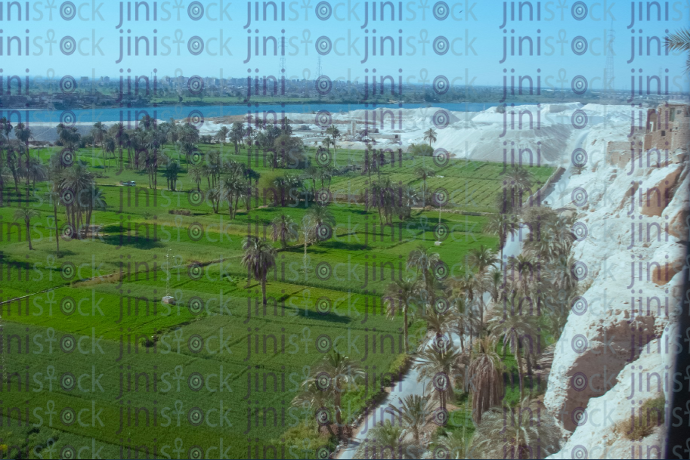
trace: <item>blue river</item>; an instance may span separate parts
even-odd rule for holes
[[[494,103],[453,103],[431,104],[422,103],[398,104],[338,104],[316,103],[314,104],[264,104],[256,105],[252,104],[251,108],[246,105],[211,105],[203,106],[169,105],[157,107],[140,107],[106,108],[60,110],[4,109],[0,106],[0,117],[7,117],[13,124],[18,122],[29,123],[56,123],[61,122],[67,124],[79,123],[112,122],[120,121],[126,124],[136,121],[146,114],[160,120],[192,118],[203,121],[205,119],[233,115],[247,115],[251,109],[252,114],[258,113],[275,112],[280,119],[282,113],[314,113],[322,111],[327,111],[333,114],[357,110],[381,108],[396,109],[411,109],[431,107],[453,111],[480,111],[500,104]]]

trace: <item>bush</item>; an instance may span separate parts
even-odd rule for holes
[[[189,216],[193,215],[192,214],[191,210],[185,209],[177,209],[175,210],[169,210],[169,214],[178,215]]]
[[[665,396],[662,394],[656,397],[646,400],[639,408],[633,420],[627,419],[620,422],[616,425],[616,432],[621,435],[632,441],[638,441],[652,434],[655,427],[664,424],[665,412]],[[635,422],[633,427],[633,421]]]
[[[272,445],[278,445],[282,443],[286,446],[286,454],[290,447],[297,447],[298,454],[302,454],[302,458],[324,458],[317,455],[319,451],[328,450],[328,452],[333,452],[335,448],[335,440],[317,433],[316,424],[313,420],[309,422],[302,421],[298,424],[292,427],[288,428],[282,436],[280,441],[274,440],[269,443]]]

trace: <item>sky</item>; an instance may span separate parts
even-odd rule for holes
[[[593,89],[600,88],[608,56],[614,52],[615,89],[630,89],[632,75],[669,75],[670,91],[688,88],[688,76],[684,71],[685,56],[675,54],[656,56],[657,45],[670,29],[671,33],[690,23],[690,1],[653,2],[569,2],[564,0],[523,2],[521,21],[518,2],[486,1],[479,2],[389,1],[382,21],[380,1],[317,2],[313,0],[262,2],[215,1],[191,2],[182,0],[137,2],[57,1],[22,2],[21,21],[16,7],[1,1],[0,38],[2,75],[29,75],[43,77],[145,75],[172,76],[235,77],[280,75],[281,57],[273,55],[272,36],[279,43],[283,36],[286,44],[285,68],[288,78],[316,78],[320,61],[321,73],[335,79],[363,81],[364,76],[402,76],[405,83],[427,83],[442,74],[454,85],[503,85],[503,75],[541,77],[542,87],[569,87],[573,77],[583,75]],[[261,55],[264,38],[268,37],[268,56],[252,56],[247,63],[248,39],[252,47],[258,38]],[[507,56],[503,63],[504,38],[510,55],[512,40],[524,43],[523,55]],[[631,57],[631,36],[637,50],[641,38],[645,54],[650,40],[652,55]],[[140,55],[134,56],[134,38],[145,36],[149,39],[149,56],[145,55],[144,41],[140,41]],[[660,3],[661,21],[653,5],[647,18],[647,3]],[[381,56],[380,37],[393,37],[386,41],[385,56]],[[263,5],[267,4],[268,20],[263,21]],[[526,56],[530,38],[534,56]],[[273,4],[277,6],[278,21],[273,21]],[[390,42],[394,42],[396,56],[390,56]],[[615,38],[612,47],[607,46],[613,29]],[[631,21],[631,4],[635,9],[635,22]],[[21,57],[16,37],[22,39]],[[132,51],[128,54],[128,38],[132,40]],[[141,13],[138,21],[133,17],[136,9]],[[144,3],[150,8],[147,22]],[[248,6],[253,14],[248,25]],[[511,9],[515,8],[515,20],[511,20]],[[253,16],[258,5],[259,21]],[[132,21],[126,16],[131,7]],[[389,17],[394,6],[394,21]],[[120,9],[125,19],[121,25]],[[324,54],[317,53],[317,43]],[[504,8],[508,21],[504,23]]]

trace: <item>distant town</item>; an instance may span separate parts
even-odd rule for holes
[[[52,110],[159,106],[174,105],[235,105],[251,103],[278,104],[328,103],[337,104],[426,104],[430,105],[448,103],[522,103],[586,102],[609,104],[627,104],[632,102],[631,90],[588,90],[581,94],[574,94],[568,83],[565,88],[542,87],[530,87],[515,88],[499,86],[466,86],[459,82],[455,87],[444,77],[438,77],[423,84],[405,84],[401,76],[396,81],[391,77],[360,81],[332,80],[325,75],[313,80],[301,80],[260,76],[240,78],[186,77],[130,76],[113,78],[105,76],[98,78],[68,76],[52,79],[0,75],[0,109],[37,109]],[[641,94],[635,93],[634,102],[652,106],[669,99],[688,100],[688,94],[677,93],[651,92],[643,90]]]

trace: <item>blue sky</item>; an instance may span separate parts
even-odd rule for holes
[[[386,21],[380,21],[381,2],[359,1],[328,2],[330,7],[321,5],[323,14],[330,12],[328,20],[318,19],[316,9],[321,2],[310,0],[277,2],[279,21],[253,21],[247,33],[247,5],[251,3],[252,13],[257,2],[197,1],[203,8],[203,17],[195,21],[189,17],[202,11],[192,2],[181,0],[157,1],[157,21],[153,21],[153,1],[149,1],[150,19],[137,21],[128,21],[119,29],[121,4],[126,16],[128,4],[134,9],[134,2],[75,2],[73,11],[68,2],[55,1],[53,10],[46,1],[31,2],[30,21],[19,21],[16,10],[11,10],[12,18],[8,18],[7,3],[1,23],[3,74],[24,74],[27,67],[31,75],[52,76],[119,76],[121,71],[149,75],[155,67],[160,75],[244,77],[250,68],[253,75],[278,75],[281,60],[271,55],[254,57],[246,64],[248,38],[271,36],[287,40],[286,70],[290,78],[315,78],[318,62],[315,41],[320,37],[327,37],[335,48],[321,57],[321,71],[332,78],[361,79],[366,74],[402,76],[406,82],[421,82],[442,74],[458,85],[471,80],[476,85],[501,85],[504,74],[542,76],[542,86],[568,87],[573,76],[584,75],[597,89],[606,63],[605,46],[611,27],[615,32],[614,59],[617,89],[629,89],[632,68],[646,76],[669,72],[671,87],[687,87],[687,75],[683,73],[685,56],[639,56],[630,64],[631,37],[643,37],[643,45],[650,36],[663,39],[667,30],[675,31],[690,22],[690,9],[687,1],[661,2],[662,21],[656,21],[656,11],[652,10],[653,21],[646,18],[646,1],[643,5],[644,20],[631,26],[630,3],[638,7],[640,2],[587,2],[585,12],[581,2],[555,1],[532,2],[534,21],[527,21],[528,7],[523,7],[523,20],[510,21],[502,30],[504,5],[510,17],[512,2],[491,1],[446,3],[422,0],[395,2],[395,21],[390,20],[390,7],[386,7]],[[158,56],[125,56],[119,64],[120,37],[133,37],[147,35],[153,55],[153,38],[157,37]],[[540,39],[541,56],[510,56],[502,64],[504,38],[519,37],[531,36],[535,50]],[[403,56],[372,56],[372,41],[375,36],[378,54],[381,36],[393,37],[397,55],[400,36],[403,42]],[[6,56],[9,36],[30,37],[30,56],[16,56],[16,40],[11,47],[13,56]],[[453,48],[442,55],[435,54],[431,46],[436,37],[445,37]],[[64,36],[72,36],[78,49],[66,57],[58,49]],[[199,36],[204,44],[204,51],[196,57],[187,50],[189,38]],[[582,56],[572,52],[573,40],[577,35],[585,38],[587,50]],[[369,40],[369,60],[363,64],[365,38]],[[353,41],[359,54],[346,52],[348,40]],[[221,57],[219,43],[222,32],[223,41],[230,39]],[[442,21],[433,16],[434,9],[448,16]],[[369,24],[363,28],[365,5],[369,14]],[[669,20],[664,20],[664,4],[668,4]],[[60,17],[61,6],[67,17],[75,16],[68,21]],[[286,20],[280,21],[280,10],[284,5]],[[371,15],[375,4],[377,13],[376,22]],[[261,15],[264,2],[258,2]],[[92,46],[94,41],[99,44],[100,50]],[[538,3],[540,20],[536,21]],[[399,22],[400,6],[403,20]],[[45,43],[52,37],[53,45]]]

